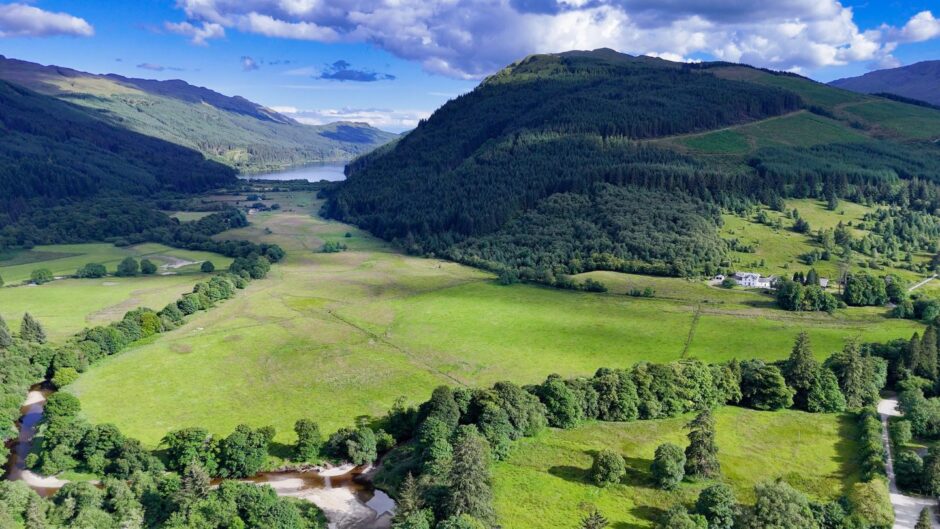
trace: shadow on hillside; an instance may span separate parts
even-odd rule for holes
[[[565,465],[558,466],[554,466],[548,469],[548,473],[553,476],[572,482],[579,483],[592,483],[589,469],[584,469],[577,467]]]

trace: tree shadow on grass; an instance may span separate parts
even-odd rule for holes
[[[554,466],[548,469],[548,473],[553,476],[563,479],[570,482],[591,484],[591,482],[589,469],[584,469],[577,467],[565,465],[560,465],[558,466]]]
[[[269,445],[268,451],[270,455],[285,460],[290,460],[293,455],[294,450],[292,446],[276,441],[272,441]]]
[[[848,414],[842,414],[839,418],[839,439],[836,445],[836,455],[834,459],[839,465],[841,473],[843,489],[847,490],[853,483],[857,479],[857,475],[860,471],[860,460],[858,455],[858,449],[856,441],[859,437],[859,426],[855,419]]]

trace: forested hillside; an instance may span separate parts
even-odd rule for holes
[[[122,77],[117,75],[96,75],[57,66],[45,66],[0,56],[0,78],[94,111],[103,119],[115,126],[162,139],[197,150],[207,157],[243,171],[252,172],[317,161],[342,161],[367,152],[397,136],[362,123],[337,123],[320,126],[305,125],[272,110],[237,96],[231,97],[178,80],[160,81]]]
[[[352,162],[349,179],[330,192],[325,213],[359,225],[416,253],[434,253],[488,268],[516,268],[535,278],[595,269],[636,270],[673,275],[709,274],[719,269],[725,249],[714,233],[716,205],[736,210],[759,201],[769,205],[788,197],[843,198],[901,204],[932,212],[940,205],[937,183],[940,172],[940,149],[929,140],[940,136],[940,111],[834,89],[801,77],[725,63],[684,64],[599,50],[528,57],[487,79],[474,91],[449,102],[399,142]]]

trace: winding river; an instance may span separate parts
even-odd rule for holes
[[[391,525],[391,518],[396,504],[386,493],[373,487],[370,480],[371,467],[346,466],[306,471],[277,471],[260,473],[244,481],[271,486],[280,496],[297,498],[314,503],[323,511],[329,522],[330,529],[388,529]],[[18,425],[19,434],[10,447],[11,451],[4,479],[21,480],[45,497],[52,495],[67,482],[54,477],[43,477],[26,469],[25,461],[32,448],[36,431],[42,419],[44,406],[47,398],[53,391],[47,384],[38,384],[32,387],[21,409],[21,418]]]

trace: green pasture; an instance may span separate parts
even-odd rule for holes
[[[798,331],[809,332],[820,358],[840,348],[844,338],[881,339],[910,336],[920,325],[907,321],[885,319],[882,310],[846,310],[835,315],[786,313],[772,307],[768,296],[740,291],[727,291],[679,279],[649,278],[662,298],[636,299],[617,292],[594,294],[527,285],[499,286],[488,273],[445,261],[405,256],[360,230],[313,216],[320,206],[308,195],[273,195],[284,209],[252,215],[252,226],[219,235],[280,243],[288,252],[286,260],[273,267],[270,275],[211,311],[197,315],[179,329],[154,338],[92,368],[69,388],[81,397],[85,412],[92,421],[113,423],[151,447],[169,430],[197,424],[222,435],[241,423],[276,426],[280,442],[291,442],[293,421],[301,417],[314,417],[325,432],[351,424],[358,415],[381,416],[401,394],[414,403],[425,399],[437,384],[487,385],[495,381],[538,382],[551,373],[586,376],[602,366],[625,367],[641,360],[667,361],[689,356],[710,360],[753,356],[779,360],[787,354]],[[340,239],[351,248],[344,253],[319,254],[323,241]],[[640,276],[625,276],[623,290]],[[601,277],[614,284],[620,274]]]
[[[24,312],[29,312],[42,323],[50,339],[54,341],[61,341],[87,327],[120,320],[127,311],[143,306],[159,309],[192,289],[193,285],[202,278],[197,275],[181,275],[125,277],[109,277],[98,279],[71,279],[56,281],[42,285],[0,289],[0,313],[15,330]]]
[[[138,259],[148,258],[160,268],[157,273],[181,273],[198,272],[199,264],[193,264],[176,267],[183,262],[198,263],[205,260],[212,260],[218,270],[229,266],[232,260],[219,254],[179,249],[155,243],[146,243],[133,246],[118,247],[108,243],[88,243],[86,244],[66,244],[37,246],[29,250],[20,250],[0,255],[0,275],[8,286],[28,280],[32,271],[39,268],[46,268],[52,271],[55,276],[73,275],[80,268],[88,263],[104,264],[110,273],[114,273],[119,262],[129,256]],[[161,268],[167,264],[170,268]]]
[[[589,423],[571,430],[549,430],[537,437],[518,441],[508,459],[494,466],[494,491],[496,508],[500,524],[507,529],[543,529],[578,526],[580,519],[596,507],[610,520],[611,527],[636,529],[652,527],[665,510],[679,502],[691,507],[700,491],[712,481],[682,483],[676,491],[666,492],[654,487],[650,474],[650,467],[656,447],[666,441],[684,447],[687,443],[684,425],[690,418],[683,418],[625,423]],[[780,478],[817,500],[831,501],[843,494],[850,485],[858,480],[854,423],[849,416],[809,414],[796,411],[763,412],[725,406],[716,412],[717,441],[724,480],[733,488],[739,502],[753,503],[753,487],[756,483]],[[601,489],[590,483],[589,472],[594,452],[602,449],[611,449],[623,455],[629,471],[623,482]]]
[[[940,136],[940,110],[935,110],[883,99],[878,99],[859,104],[848,105],[843,109],[848,113],[867,122],[893,131],[907,137],[919,139],[935,139]]]

